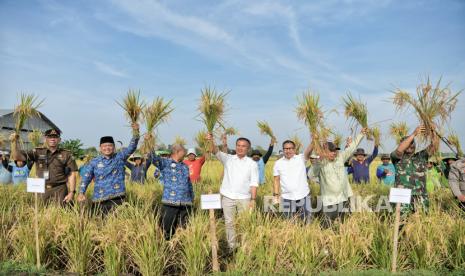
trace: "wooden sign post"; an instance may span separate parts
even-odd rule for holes
[[[396,204],[395,219],[393,239],[393,243],[392,262],[391,270],[394,274],[397,269],[398,242],[398,238],[400,222],[400,213],[401,203],[410,204],[411,198],[411,189],[404,189],[400,185],[399,188],[391,188],[390,192],[389,201]]]
[[[27,178],[27,192],[31,192],[34,193],[35,202],[34,215],[34,226],[35,234],[36,256],[36,263],[37,269],[40,269],[41,264],[40,261],[40,250],[39,237],[38,214],[38,193],[45,193],[45,179],[41,178]]]
[[[212,251],[212,268],[214,272],[219,272],[218,249],[218,242],[216,234],[216,222],[214,213],[214,209],[221,209],[221,194],[209,194],[207,195],[201,195],[201,209],[208,209],[209,211],[210,232],[210,236]]]

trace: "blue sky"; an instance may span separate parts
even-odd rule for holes
[[[349,91],[368,103],[370,122],[385,121],[381,128],[386,132],[388,123],[405,119],[412,128],[418,123],[412,113],[397,113],[388,99],[392,90],[397,87],[413,91],[419,82],[429,75],[435,80],[442,76],[445,84],[450,82],[453,92],[465,88],[465,0],[432,1],[347,0],[343,1],[131,1],[116,0],[100,1],[24,1],[0,0],[0,108],[13,108],[19,92],[35,93],[46,100],[41,110],[64,131],[64,138],[79,138],[88,146],[96,145],[100,136],[111,135],[127,143],[130,131],[122,110],[115,102],[123,97],[129,88],[140,89],[143,97],[150,101],[157,96],[173,100],[175,111],[169,122],[158,129],[159,138],[168,145],[178,134],[192,143],[193,136],[203,125],[195,119],[200,91],[205,85],[215,86],[219,91],[229,91],[227,122],[258,145],[266,146],[269,140],[256,129],[256,120],[268,120],[281,142],[295,133],[307,144],[309,135],[303,124],[295,116],[296,97],[308,89],[319,92],[325,108],[342,111],[341,98]],[[450,125],[444,130],[455,129],[465,145],[465,97],[462,93]],[[341,112],[331,114],[327,119],[340,133],[351,135],[347,122]],[[392,150],[393,141],[386,136],[385,151]]]

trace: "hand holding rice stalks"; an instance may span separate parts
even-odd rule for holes
[[[399,122],[397,123],[392,123],[390,126],[390,132],[391,136],[395,139],[397,144],[400,144],[401,139],[409,134],[409,128],[406,123],[407,122]]]
[[[38,110],[43,104],[44,100],[39,101],[37,96],[33,95],[25,94],[20,94],[20,103],[15,107],[13,116],[15,120],[15,128],[13,138],[11,142],[11,148],[12,152],[16,152],[18,143],[21,146],[22,142],[20,135],[21,130],[23,129],[24,125],[29,118],[36,117],[40,117],[40,114]]]
[[[140,98],[140,91],[129,90],[126,96],[123,100],[122,103],[117,102],[119,106],[123,108],[126,113],[126,115],[130,121],[131,124],[138,123],[141,115],[143,111],[145,104]]]
[[[299,119],[304,121],[307,126],[308,127],[312,137],[312,145],[317,154],[321,156],[325,156],[324,152],[324,148],[322,147],[322,143],[326,143],[331,132],[326,126],[323,117],[324,113],[319,103],[319,95],[311,92],[305,92],[300,99],[298,97],[298,105],[296,109],[296,112]]]
[[[276,138],[271,128],[267,122],[265,121],[257,121],[257,125],[259,129],[261,134],[269,136],[272,140],[276,141]]]
[[[458,101],[458,95],[462,92],[452,93],[448,85],[442,89],[440,78],[435,87],[433,87],[428,76],[426,83],[421,83],[416,90],[416,95],[412,95],[404,90],[396,89],[394,92],[393,102],[397,108],[397,110],[405,110],[409,108],[413,108],[421,124],[426,127],[425,137],[433,142],[436,135],[436,126],[441,126],[446,124],[449,120],[451,115],[455,108]]]
[[[147,105],[143,111],[144,118],[147,131],[143,143],[141,147],[141,153],[146,154],[152,152],[155,148],[156,143],[155,138],[154,130],[161,124],[167,121],[170,115],[174,109],[171,106],[172,101],[165,102],[163,98],[158,97],[149,105]]]
[[[349,93],[348,92],[347,97],[348,98],[343,98],[344,107],[346,119],[352,119],[352,123],[357,123],[363,128],[368,128],[368,113],[366,105],[359,100],[357,100]],[[373,139],[371,130],[369,130],[366,138],[370,140]]]
[[[371,132],[373,136],[375,146],[381,146],[381,132],[379,126],[376,126],[371,129]]]
[[[459,138],[457,134],[455,133],[451,133],[447,138],[448,142],[453,146],[455,147],[457,151],[457,155],[461,157],[463,157],[463,152],[461,147]]]
[[[206,86],[201,92],[201,97],[199,106],[200,116],[201,121],[204,123],[206,128],[208,132],[213,134],[213,132],[218,125],[224,125],[225,105],[225,98],[228,93],[219,93],[212,89]]]

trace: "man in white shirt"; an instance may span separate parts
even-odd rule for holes
[[[296,150],[295,143],[290,140],[283,141],[283,148],[284,156],[275,162],[273,171],[274,179],[274,201],[279,203],[281,198],[281,210],[285,212],[286,217],[291,218],[297,215],[306,223],[310,223],[311,211],[310,191],[307,180],[306,167],[306,163],[309,158],[311,146],[308,147],[303,154],[296,154]]]
[[[232,155],[219,151],[215,143],[212,135],[208,133],[207,138],[210,142],[212,146],[211,150],[222,163],[224,167],[224,174],[220,191],[222,198],[222,207],[225,221],[227,240],[230,250],[236,249],[236,235],[234,227],[234,219],[237,213],[249,209],[255,208],[256,191],[259,184],[258,169],[257,163],[246,155],[251,145],[250,141],[246,138],[241,137],[236,140],[236,154]]]

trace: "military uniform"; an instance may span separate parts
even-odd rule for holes
[[[70,151],[58,148],[56,151],[52,152],[47,148],[36,148],[33,150],[25,153],[28,160],[36,162],[36,176],[45,179],[46,189],[44,194],[40,195],[46,202],[55,201],[62,202],[68,193],[67,183],[68,177],[70,173],[78,170],[76,163]],[[53,129],[45,132],[45,136],[59,137],[59,132]]]
[[[427,164],[429,157],[428,151],[426,149],[410,155],[404,153],[403,155],[399,156],[397,151],[391,152],[391,160],[395,167],[396,172],[395,181],[397,187],[401,185],[405,188],[412,189],[412,197],[411,204],[402,204],[401,212],[404,214],[417,211],[420,207],[427,211],[429,207],[429,200],[426,188],[426,178]]]
[[[451,167],[449,177],[449,184],[452,191],[455,197],[459,197],[461,195],[465,195],[465,158],[462,158],[452,164]],[[465,212],[465,203],[459,201],[459,205]]]

